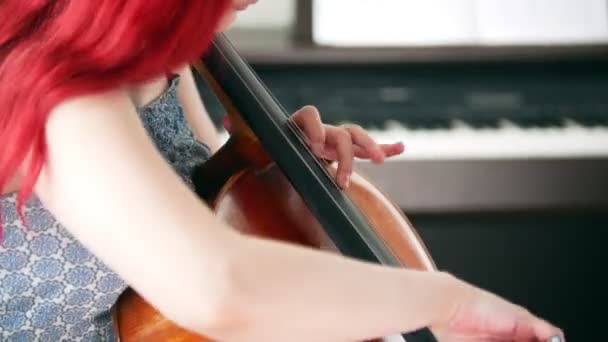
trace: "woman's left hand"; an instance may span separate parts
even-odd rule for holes
[[[305,106],[293,114],[291,118],[303,132],[310,148],[317,157],[332,161],[337,161],[338,165],[336,177],[338,185],[343,188],[348,188],[353,170],[354,158],[367,159],[379,164],[384,162],[385,158],[401,154],[404,150],[404,145],[400,143],[388,144],[377,144],[361,126],[355,125],[345,125],[335,126],[322,123],[319,112],[315,106]],[[232,127],[226,115],[223,126],[230,132]]]
[[[400,143],[388,144],[377,144],[370,136],[365,129],[357,125],[346,125],[334,126],[322,123],[319,112],[314,106],[305,106],[293,114],[291,118],[302,130],[307,138],[307,142],[315,155],[321,158],[339,162],[336,176],[338,185],[344,188],[349,187],[350,177],[353,171],[354,158],[369,159],[376,163],[383,163],[385,158],[401,154],[404,150],[404,145]]]

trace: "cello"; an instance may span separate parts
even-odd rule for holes
[[[363,175],[354,171],[348,189],[343,190],[333,181],[336,169],[332,164],[316,157],[308,147],[301,131],[289,118],[288,114],[230,42],[223,34],[216,34],[207,53],[192,65],[208,84],[223,105],[231,122],[232,130],[229,140],[205,163],[197,167],[192,176],[196,192],[218,216],[240,232],[335,252],[350,257],[394,267],[405,267],[418,270],[435,271],[436,266],[415,229],[398,207],[386,194]],[[211,342],[211,340],[180,328],[165,318],[132,290],[128,289],[120,297],[113,310],[116,337],[120,342],[143,341],[182,341]],[[401,334],[407,342],[437,341],[429,328]]]

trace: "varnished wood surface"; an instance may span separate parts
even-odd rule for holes
[[[254,64],[365,64],[408,63],[479,63],[512,62],[533,62],[542,63],[553,62],[582,61],[597,62],[606,61],[608,57],[608,44],[582,45],[507,46],[456,46],[434,47],[342,47],[319,46],[309,42],[299,41],[289,29],[235,29],[227,34],[249,62]]]
[[[213,342],[204,337],[189,332],[179,327],[172,322],[168,320],[142,298],[135,293],[132,289],[128,289],[119,299],[119,306],[114,309],[114,318],[116,330],[117,342],[126,342],[130,341],[137,342],[188,342],[192,341],[201,342]]]
[[[242,233],[335,252],[335,247],[304,202],[278,168],[272,164],[265,168],[244,170],[232,177],[218,194],[213,206],[217,216]],[[350,188],[346,191],[355,204],[359,207],[387,246],[405,267],[423,270],[435,270],[435,265],[418,235],[407,219],[390,200],[386,199],[381,191],[372,186],[364,177],[356,174],[352,179]],[[155,341],[159,340],[174,341],[210,341],[205,338],[182,330],[162,317],[159,313],[133,292],[127,292],[121,299],[115,318],[118,324],[121,341]]]
[[[559,211],[608,210],[608,156],[604,158],[584,158],[506,159],[478,159],[426,160],[404,159],[389,161],[379,167],[368,162],[356,162],[357,168],[375,182],[408,214],[488,213],[501,212],[546,210]]]

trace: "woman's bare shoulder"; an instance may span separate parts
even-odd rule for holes
[[[51,111],[51,115],[60,114],[64,115],[71,114],[80,114],[85,112],[128,111],[135,109],[128,87],[121,87],[93,93],[89,93],[68,98],[57,104]]]

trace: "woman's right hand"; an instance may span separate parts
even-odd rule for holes
[[[509,302],[493,294],[470,285],[454,278],[455,290],[455,301],[454,308],[443,317],[439,323],[433,325],[432,329],[439,341],[461,342],[502,341],[548,341],[553,342],[552,337],[559,337],[561,342],[565,341],[563,332],[549,323],[535,316],[525,309]]]

